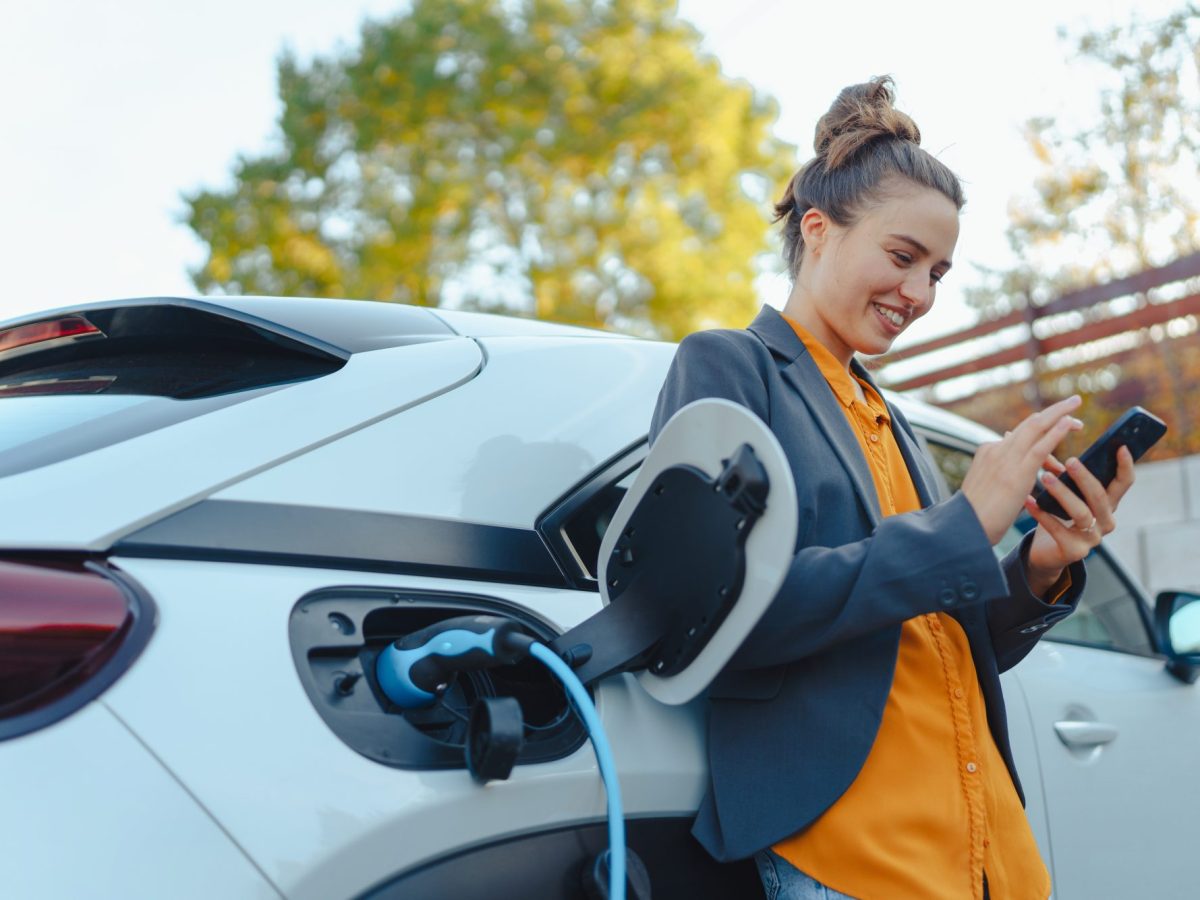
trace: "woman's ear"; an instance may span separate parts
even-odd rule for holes
[[[806,253],[818,254],[829,236],[831,223],[827,215],[815,207],[810,207],[802,216],[800,224],[800,231]]]

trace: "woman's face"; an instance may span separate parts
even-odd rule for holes
[[[897,336],[932,307],[937,283],[949,270],[959,231],[958,214],[953,202],[937,191],[902,180],[886,184],[882,199],[864,209],[857,221],[849,226],[839,226],[818,210],[809,210],[802,222],[806,247],[797,283],[801,323],[847,366],[854,352],[870,355],[886,353]]]

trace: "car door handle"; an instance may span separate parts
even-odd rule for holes
[[[1059,737],[1066,746],[1073,748],[1081,748],[1092,747],[1111,742],[1117,737],[1118,731],[1117,727],[1106,723],[1091,721],[1073,721],[1068,720],[1055,722],[1054,727]]]

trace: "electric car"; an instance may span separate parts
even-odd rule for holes
[[[605,792],[587,736],[559,684],[532,661],[454,676],[434,706],[399,710],[379,687],[375,662],[390,643],[455,615],[504,615],[547,642],[601,610],[599,550],[609,523],[647,455],[646,430],[674,345],[524,319],[358,301],[211,296],[118,300],[31,315],[0,324],[0,894],[7,898],[561,898],[587,896],[586,870],[605,845]],[[1034,831],[1053,874],[1057,899],[1196,897],[1191,825],[1200,797],[1191,762],[1200,743],[1194,596],[1173,593],[1152,604],[1104,546],[1088,558],[1088,586],[1077,614],[1054,626],[1031,655],[1004,678],[1012,737]],[[619,769],[629,840],[660,898],[753,897],[761,893],[752,863],[715,865],[687,834],[705,783],[704,697],[677,706],[660,703],[628,672],[601,680],[592,689]],[[988,430],[930,406],[890,395],[909,417],[953,492]],[[486,779],[469,769],[473,709],[492,697],[516,697],[523,717],[515,765]]]

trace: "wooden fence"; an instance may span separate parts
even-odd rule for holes
[[[981,373],[1027,360],[1037,372],[1040,360],[1050,353],[1166,323],[1188,316],[1200,316],[1200,293],[1183,291],[1183,296],[1164,302],[1141,301],[1130,311],[1110,315],[1102,304],[1128,297],[1143,296],[1156,289],[1176,284],[1186,289],[1188,280],[1200,278],[1200,251],[1162,267],[1144,271],[1131,276],[1069,293],[1041,306],[1026,303],[1024,308],[961,330],[902,349],[870,361],[869,367],[878,371],[882,385],[897,391],[913,390],[962,376]],[[923,371],[918,375],[889,380],[886,369],[894,363],[916,359],[939,350],[971,343],[1017,325],[1022,328],[1018,342],[998,350],[990,349],[967,360]],[[1063,314],[1088,310],[1083,324],[1039,336],[1037,323]]]

